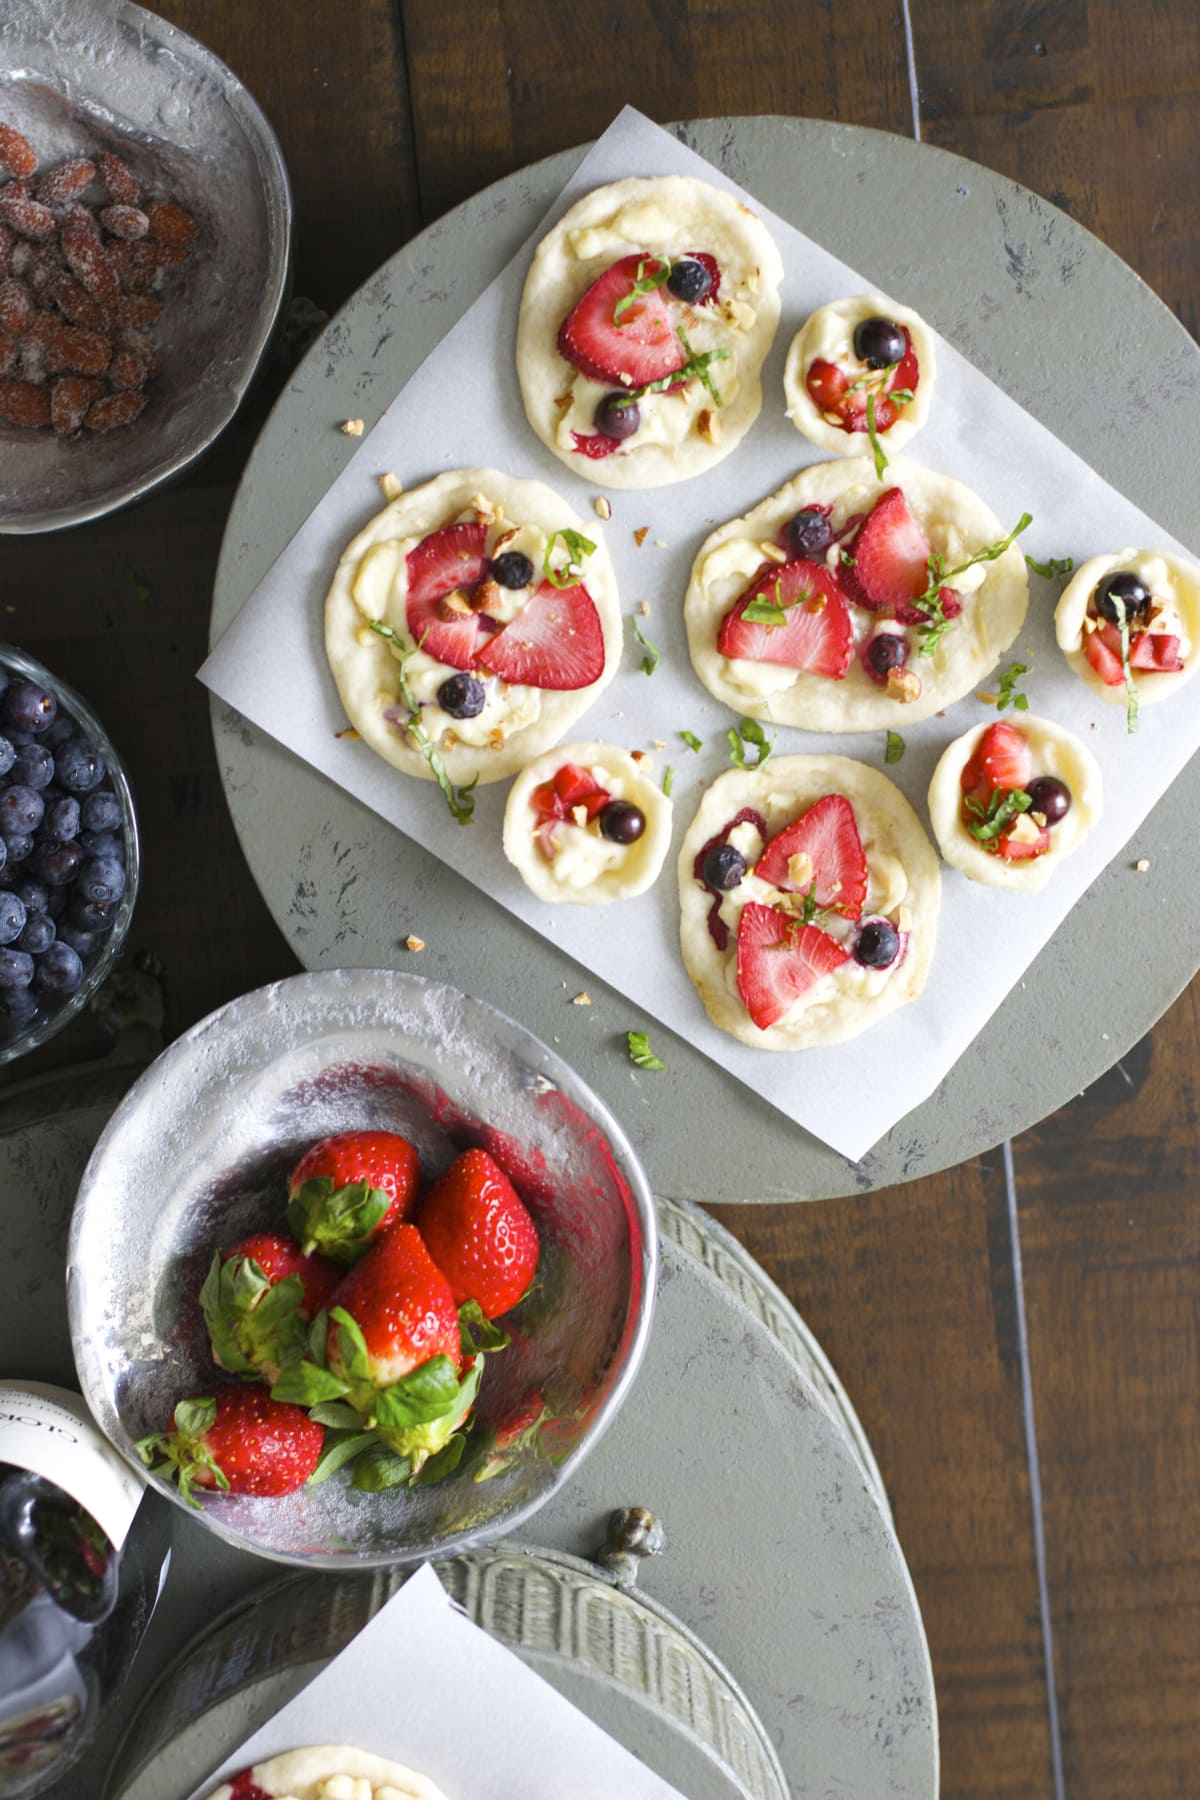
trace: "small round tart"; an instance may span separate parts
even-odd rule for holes
[[[596,523],[586,525],[549,487],[487,469],[450,471],[396,499],[370,521],[343,552],[326,601],[325,636],[328,660],[349,720],[366,743],[393,766],[419,778],[436,779],[432,751],[454,786],[502,780],[559,739],[610,681],[618,666],[623,634],[616,579]]]
[[[690,655],[699,679],[718,700],[743,714],[813,731],[859,732],[902,727],[930,717],[972,690],[1014,640],[1025,618],[1029,591],[1025,560],[1014,544],[993,560],[970,560],[1003,541],[1005,533],[992,511],[964,485],[901,457],[891,461],[881,482],[869,457],[812,465],[749,513],[720,527],[706,539],[693,565],[685,606]],[[940,558],[941,586],[930,579],[930,556]]]
[[[786,362],[784,380],[787,416],[811,443],[840,455],[860,454],[868,431],[868,397],[875,395],[875,430],[890,451],[904,446],[924,423],[928,413],[935,374],[933,334],[918,314],[875,293],[833,301],[815,311],[792,341]]]
[[[349,1746],[310,1746],[289,1751],[252,1767],[232,1783],[224,1783],[212,1793],[209,1800],[238,1800],[249,1779],[250,1792],[278,1800],[360,1800],[446,1800],[444,1793],[432,1781],[386,1758]],[[356,1785],[366,1782],[365,1790]]]
[[[764,224],[734,197],[693,177],[628,178],[593,191],[576,203],[538,246],[523,291],[517,337],[517,370],[528,420],[542,442],[576,473],[608,488],[648,488],[684,480],[705,471],[733,450],[759,413],[762,365],[774,338],[780,311],[781,258]]]
[[[1120,622],[1123,611],[1128,632],[1128,661],[1139,707],[1169,698],[1195,671],[1200,658],[1200,566],[1164,551],[1125,549],[1117,553],[1097,556],[1082,564],[1064,590],[1055,612],[1056,639],[1072,668],[1088,687],[1112,704],[1129,705],[1130,699],[1122,654]]]
[[[545,902],[600,906],[639,895],[653,884],[662,867],[670,842],[673,809],[670,801],[624,749],[599,742],[580,742],[557,747],[529,764],[512,786],[505,809],[502,848],[533,894]]]
[[[714,1024],[751,1047],[782,1052],[851,1038],[922,992],[933,954],[940,897],[939,863],[916,815],[897,787],[884,774],[846,757],[773,756],[761,770],[726,772],[707,791],[684,840],[678,863],[683,961]]]
[[[928,791],[928,807],[935,835],[945,861],[980,884],[1030,892],[1042,889],[1061,862],[1077,848],[1102,811],[1102,775],[1096,760],[1076,736],[1048,720],[1023,714],[1019,722],[1006,720],[982,724],[950,743],[937,765]]]

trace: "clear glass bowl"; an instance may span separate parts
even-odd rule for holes
[[[127,774],[109,736],[91,707],[74,689],[20,649],[0,643],[0,666],[15,676],[44,686],[103,754],[111,785],[122,809],[122,832],[126,847],[126,890],[116,909],[115,922],[92,963],[85,967],[84,980],[75,992],[56,1001],[48,996],[29,1025],[0,1038],[0,1066],[45,1044],[87,1005],[114,967],[124,945],[138,894],[140,878],[140,847],[133,800]]]

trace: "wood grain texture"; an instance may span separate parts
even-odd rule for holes
[[[982,1162],[869,1196],[809,1205],[713,1209],[786,1291],[835,1363],[879,1461],[925,1622],[939,1703],[943,1800],[977,1800],[1048,1793],[1051,1756],[1025,1445],[1012,1256],[1001,1158],[997,1153]]]
[[[610,0],[603,6],[559,4],[559,0],[503,0],[480,9],[469,0],[401,0],[423,211],[430,219],[518,166],[596,137],[626,103],[661,123],[690,117],[777,113],[836,118],[908,133],[911,121],[901,0],[861,0],[853,7],[817,0],[798,6],[785,0]]]

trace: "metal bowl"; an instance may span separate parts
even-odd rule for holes
[[[286,170],[277,141],[259,108],[225,64],[187,34],[127,0],[7,0],[0,46],[0,115],[30,138],[42,164],[107,147],[126,158],[151,191],[166,192],[194,214],[201,228],[193,260],[165,286],[162,319],[151,331],[163,364],[140,419],[124,430],[70,440],[0,424],[0,531],[31,532],[58,529],[103,515],[149,492],[203,454],[233,417],[268,344],[289,283],[292,204]]]
[[[140,846],[132,795],[124,766],[100,720],[81,696],[34,659],[15,647],[0,644],[0,665],[17,676],[44,686],[103,754],[112,787],[122,809],[122,833],[126,848],[126,887],[115,913],[113,924],[93,962],[85,967],[84,979],[76,991],[60,1000],[47,996],[28,1026],[9,1035],[0,1034],[0,1065],[43,1045],[85,1007],[111,972],[124,945],[138,895],[140,880]]]
[[[181,1037],[139,1078],[101,1137],[84,1174],[71,1226],[67,1274],[71,1334],[83,1392],[114,1445],[143,1474],[133,1443],[165,1424],[177,1399],[211,1390],[215,1374],[195,1297],[214,1249],[280,1219],[287,1172],[306,1146],[326,1134],[353,1127],[397,1129],[415,1143],[425,1176],[436,1175],[469,1144],[483,1145],[507,1168],[537,1222],[543,1244],[538,1283],[513,1316],[513,1344],[488,1364],[477,1413],[480,1434],[501,1432],[540,1394],[553,1418],[510,1466],[480,1481],[489,1466],[470,1460],[438,1485],[371,1495],[352,1491],[343,1475],[279,1501],[222,1495],[207,1502],[202,1521],[228,1542],[279,1561],[329,1570],[404,1564],[478,1544],[521,1525],[563,1484],[612,1420],[632,1382],[649,1334],[657,1263],[656,1220],[646,1180],[621,1129],[570,1068],[517,1024],[448,987],[390,970],[343,970],[295,977],[233,1001]],[[177,1490],[156,1478],[154,1485],[182,1506]]]

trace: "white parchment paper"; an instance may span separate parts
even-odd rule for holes
[[[575,1800],[685,1800],[674,1787],[661,1780],[508,1650],[452,1606],[432,1566],[424,1565],[311,1684],[245,1742],[194,1793],[191,1800],[204,1800],[222,1781],[273,1756],[302,1746],[347,1744],[386,1757],[430,1778],[455,1800],[562,1800],[567,1793]]]
[[[1124,710],[1096,700],[1070,671],[1054,642],[1052,615],[1061,585],[1033,575],[1027,625],[1008,656],[1032,666],[1025,683],[1031,709],[1075,731],[1102,763],[1105,812],[1082,847],[1038,896],[986,889],[947,869],[935,964],[923,996],[848,1044],[781,1055],[744,1047],[713,1028],[680,962],[674,860],[703,788],[730,765],[727,736],[735,717],[705,692],[691,669],[681,608],[694,555],[714,525],[745,512],[805,466],[824,459],[784,417],[782,369],[789,341],[817,305],[873,287],[676,139],[628,108],[589,153],[529,242],[451,331],[393,402],[232,624],[199,674],[229,704],[437,855],[632,1001],[629,1027],[644,1028],[648,1013],[851,1160],[930,1094],[1200,744],[1200,710],[1187,697],[1142,711],[1137,735],[1126,735]],[[378,476],[392,469],[408,488],[450,467],[493,465],[515,476],[541,477],[586,519],[590,535],[603,534],[613,557],[628,627],[623,669],[574,733],[652,751],[658,775],[674,764],[675,846],[653,891],[617,908],[556,908],[535,901],[506,861],[499,842],[506,783],[478,790],[475,824],[459,828],[435,786],[402,777],[355,740],[338,739],[346,723],[323,653],[323,599],[342,548],[382,503]],[[526,424],[512,360],[519,301],[534,243],[584,191],[628,175],[693,174],[744,198],[771,228],[784,260],[783,315],[764,381],[764,411],[739,448],[705,477],[644,494],[613,493],[611,522],[591,531],[592,503],[600,489],[579,479],[547,452]],[[1035,520],[1020,545],[1038,560],[1128,548],[1182,548],[941,339],[931,419],[904,454],[964,482],[988,503],[1007,532],[1027,510]],[[903,760],[887,771],[925,819],[929,776],[948,741],[995,714],[970,695],[945,716],[905,729],[902,708],[895,719],[908,744]],[[776,753],[835,751],[883,766],[884,732],[840,737],[780,729]],[[663,659],[649,679],[633,635],[635,617]],[[693,755],[678,734],[687,729],[704,740]]]

